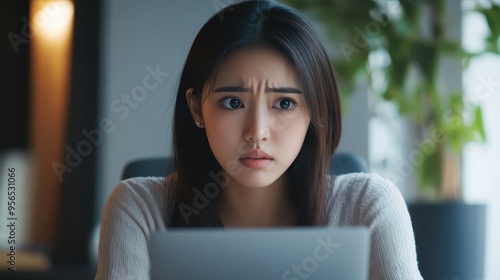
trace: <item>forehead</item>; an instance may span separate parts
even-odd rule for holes
[[[217,74],[215,81],[215,85],[233,84],[240,83],[247,84],[257,82],[264,82],[272,84],[294,86],[299,86],[295,69],[289,61],[278,52],[268,48],[259,47],[249,48],[237,51],[226,58],[219,68]]]

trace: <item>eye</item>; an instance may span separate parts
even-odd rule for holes
[[[220,103],[227,109],[234,110],[242,107],[242,103],[240,99],[232,97],[227,97],[229,98],[225,98],[218,102]]]
[[[296,103],[293,99],[289,98],[285,98],[278,100],[276,103],[276,107],[281,110],[291,110]]]

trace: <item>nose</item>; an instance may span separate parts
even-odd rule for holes
[[[244,134],[244,139],[248,142],[263,142],[269,140],[270,134],[270,130],[269,126],[270,120],[269,112],[267,112],[265,108],[254,108],[249,114],[247,118],[246,126]]]

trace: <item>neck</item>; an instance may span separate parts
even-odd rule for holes
[[[222,193],[217,208],[221,219],[225,227],[271,227],[292,226],[296,225],[296,216],[295,208],[286,190],[285,175],[283,175],[271,185],[261,188],[250,188],[242,185],[236,182],[226,187]]]

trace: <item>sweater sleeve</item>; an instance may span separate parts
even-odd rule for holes
[[[400,279],[411,280],[420,280],[422,277],[418,269],[414,236],[411,222],[408,210],[405,202],[400,192],[394,184],[376,174],[372,174],[368,178],[362,192],[364,192],[359,201],[361,207],[360,219],[362,224],[370,228],[371,232],[370,273],[370,280],[376,280],[380,279],[389,280],[396,280]]]
[[[150,264],[149,259],[148,239],[150,228],[148,221],[152,220],[151,214],[146,207],[145,199],[125,181],[119,184],[112,192],[107,200],[102,217],[98,250],[98,269],[94,280],[106,280],[149,279]]]

